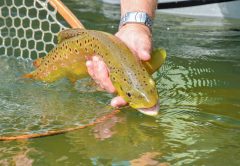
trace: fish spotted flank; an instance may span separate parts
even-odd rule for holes
[[[150,74],[159,68],[165,59],[167,53],[163,50],[157,50],[153,54],[160,61],[156,63],[156,59],[152,58],[152,62],[142,62],[135,56],[133,54],[127,46],[115,36],[104,32],[92,30],[78,29],[71,29],[60,32],[58,38],[59,42],[57,46],[53,49],[43,58],[37,59],[34,63],[36,70],[23,76],[26,78],[30,78],[47,82],[53,82],[64,77],[66,77],[73,82],[84,77],[88,76],[87,69],[85,64],[88,57],[95,54],[99,55],[106,64],[109,70],[109,76],[118,94],[128,102],[130,106],[137,109],[140,108],[149,108],[155,106],[158,102],[158,95],[155,83],[151,77]],[[154,66],[150,64],[154,62]]]

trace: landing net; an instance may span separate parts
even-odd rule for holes
[[[0,5],[0,56],[12,56],[21,58],[26,59],[35,59],[44,56],[47,52],[53,48],[56,42],[56,37],[58,32],[63,29],[67,28],[67,24],[59,15],[56,9],[50,5],[49,0],[1,0]]]
[[[110,97],[103,93],[87,93],[88,87],[84,88],[84,83],[80,82],[74,86],[65,80],[58,81],[52,84],[46,84],[36,81],[19,79],[20,76],[33,70],[31,60],[44,56],[54,47],[57,40],[57,36],[58,32],[68,27],[66,22],[57,12],[56,7],[51,7],[50,1],[61,2],[57,0],[0,0],[0,90],[0,115],[1,119],[0,126],[0,140],[7,140],[10,136],[35,135],[43,136],[51,131],[56,131],[60,133],[63,131],[68,131],[72,129],[81,128],[94,124],[101,117],[109,114],[112,110],[105,105],[108,105]],[[74,24],[78,26],[80,24]]]

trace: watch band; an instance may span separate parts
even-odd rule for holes
[[[127,12],[121,19],[120,21],[119,28],[123,26],[128,23],[136,23],[143,24],[150,28],[151,31],[153,23],[153,22],[149,15],[147,13],[143,12]]]

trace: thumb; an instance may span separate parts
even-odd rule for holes
[[[150,50],[142,49],[144,50],[139,50],[137,53],[139,58],[144,61],[146,61],[150,60],[151,56],[150,55]]]

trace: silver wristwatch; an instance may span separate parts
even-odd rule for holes
[[[149,27],[150,29],[151,30],[153,23],[152,19],[151,19],[147,13],[143,12],[127,12],[121,19],[120,21],[119,28],[128,23],[136,23],[143,24]]]

